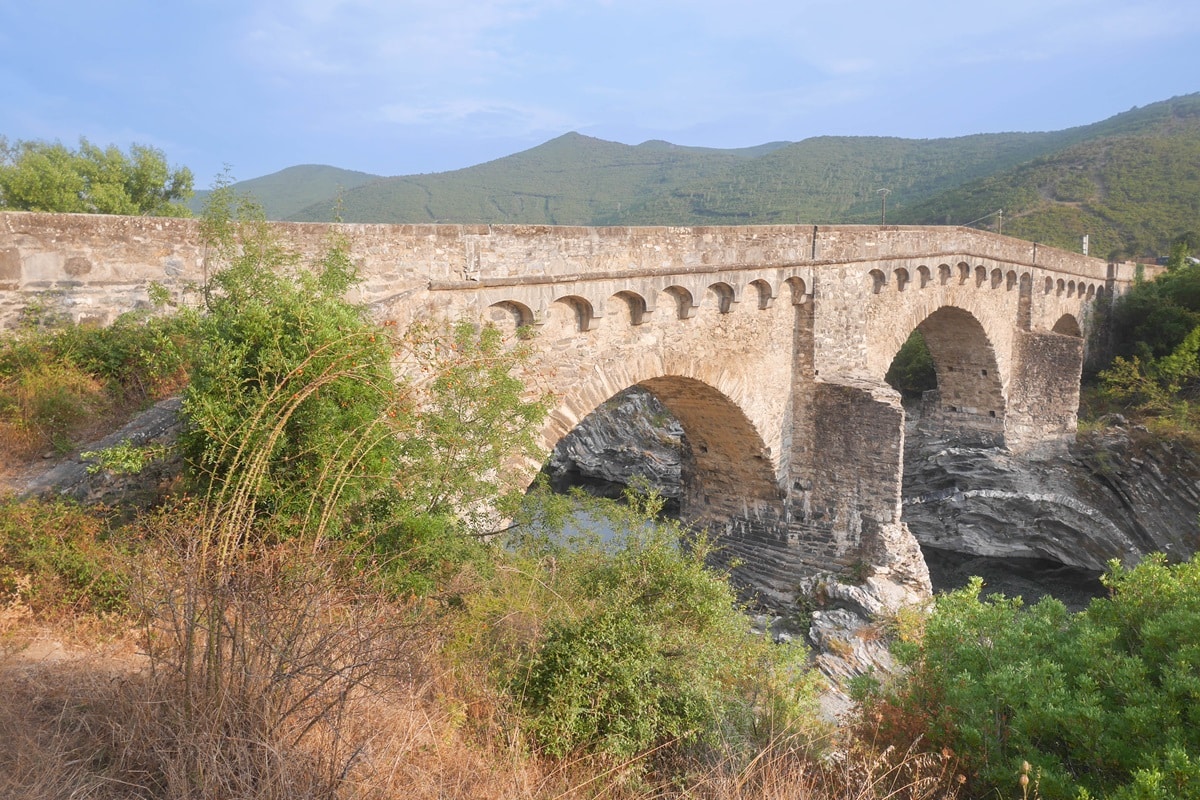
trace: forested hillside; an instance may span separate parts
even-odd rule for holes
[[[569,133],[532,149],[484,164],[446,173],[391,178],[345,192],[342,211],[346,220],[368,222],[472,222],[562,224],[593,224],[605,215],[619,217],[625,207],[649,201],[665,188],[735,172],[735,166],[771,149],[772,145],[744,150],[720,150],[680,147],[663,142],[648,142],[634,147]],[[329,220],[331,203],[327,200],[313,204],[291,217],[298,220]]]
[[[1096,124],[1055,132],[982,134],[948,139],[918,140],[872,137],[823,137],[737,149],[682,147],[658,140],[631,146],[570,133],[521,153],[453,172],[384,178],[325,167],[297,167],[236,186],[257,196],[272,217],[305,221],[404,222],[513,223],[575,225],[682,225],[879,223],[886,189],[887,222],[898,224],[983,224],[1012,235],[1075,250],[1086,232],[1093,255],[1143,258],[1166,253],[1173,238],[1200,227],[1200,93],[1133,109]]]
[[[973,219],[1003,208],[1005,233],[1069,249],[1079,248],[1081,236],[1088,233],[1092,255],[1133,258],[1166,253],[1174,237],[1200,229],[1200,95],[1192,95],[1127,113],[1093,127],[1095,135],[1059,151],[957,188],[930,200],[896,209],[895,222],[938,223]]]

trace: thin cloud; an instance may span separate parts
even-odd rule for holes
[[[424,105],[391,104],[380,107],[378,115],[381,120],[396,125],[418,127],[431,126],[443,129],[459,130],[466,125],[471,125],[475,133],[485,137],[520,137],[558,133],[585,126],[579,119],[552,109],[536,106],[500,103],[493,100],[459,99],[453,101]]]

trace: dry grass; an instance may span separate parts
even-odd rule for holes
[[[711,800],[775,800],[829,798],[930,800],[956,796],[951,762],[943,757],[885,750],[881,755],[860,742],[818,759],[809,741],[779,741],[748,762],[733,753],[706,766],[696,762],[673,779],[661,779],[633,764],[615,764],[583,758],[558,761],[540,759],[521,746],[519,735],[488,722],[496,716],[488,709],[469,711],[455,701],[463,691],[436,652],[436,624],[421,624],[404,640],[389,640],[390,667],[312,713],[294,715],[278,728],[267,728],[263,704],[231,690],[218,696],[189,696],[178,676],[145,667],[145,660],[66,659],[47,664],[12,658],[0,665],[0,692],[11,712],[0,716],[0,796],[14,800],[151,798],[167,800],[207,798],[333,798],[348,800],[501,798],[519,800],[693,798]]]
[[[77,653],[40,645],[17,652],[0,650],[0,797],[13,800],[85,799],[210,800],[233,798],[356,800],[501,798],[515,800],[550,800],[683,798],[745,800],[828,798],[931,800],[956,795],[951,759],[875,748],[861,740],[816,744],[799,736],[777,741],[756,755],[731,745],[726,753],[661,750],[624,763],[582,756],[559,760],[542,758],[528,745],[505,703],[463,654],[446,651],[456,614],[432,603],[396,602],[368,593],[336,554],[303,549],[297,542],[255,549],[214,580],[197,561],[197,521],[185,512],[167,512],[147,523],[175,535],[143,556],[136,602],[144,617],[135,642],[75,634],[103,627],[58,619],[55,635],[89,645]],[[5,611],[9,643],[45,624],[29,610],[11,602]]]

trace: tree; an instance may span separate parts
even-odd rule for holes
[[[72,213],[90,213],[178,217],[190,215],[184,202],[193,194],[193,175],[186,167],[170,169],[161,150],[133,143],[127,155],[114,145],[102,149],[81,137],[79,151],[74,151],[57,142],[17,141],[11,144],[0,138],[0,209]]]
[[[263,220],[261,210],[221,185],[211,195],[200,226],[215,272],[205,289],[207,311],[198,322],[190,383],[184,397],[185,428],[180,441],[191,476],[207,495],[213,538],[225,546],[245,546],[254,527],[270,522],[274,533],[317,538],[336,535],[361,545],[390,566],[388,579],[408,590],[431,587],[427,577],[458,557],[456,545],[491,521],[488,512],[502,504],[508,460],[534,451],[534,432],[547,411],[542,400],[526,398],[523,386],[511,374],[528,348],[503,342],[497,330],[468,323],[423,326],[400,334],[371,320],[365,308],[348,302],[343,295],[358,279],[344,243],[334,238],[317,261],[307,265]]]

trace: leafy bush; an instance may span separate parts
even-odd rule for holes
[[[572,519],[597,521],[614,535],[607,541],[591,533],[553,535],[527,532],[499,560],[494,576],[477,591],[464,596],[469,618],[460,628],[459,651],[488,662],[496,688],[510,699],[517,723],[544,752],[556,756],[588,752],[625,760],[658,748],[726,744],[734,747],[813,723],[811,711],[817,680],[793,663],[800,654],[753,635],[725,575],[704,565],[709,546],[702,537],[685,539],[676,522],[654,522],[655,505],[634,504],[632,508],[576,496],[584,509]],[[564,509],[553,498],[539,500],[535,530],[554,531]]]
[[[1032,607],[1001,597],[978,598],[983,583],[977,578],[967,588],[940,597],[920,643],[896,646],[896,653],[910,670],[876,705],[881,716],[916,728],[935,747],[950,747],[974,775],[973,794],[1014,792],[1023,760],[1032,764],[1042,798],[1074,798],[1083,792],[1120,797],[1200,797],[1200,556],[1173,567],[1157,556],[1128,571],[1113,563],[1105,580],[1113,596],[1095,600],[1085,612],[1070,614],[1057,600],[1044,599]]]
[[[524,387],[511,373],[527,351],[506,341],[495,328],[464,323],[420,326],[401,334],[371,321],[365,309],[343,299],[357,277],[343,242],[333,239],[310,270],[275,236],[258,209],[241,202],[225,187],[214,192],[202,226],[219,268],[205,289],[208,311],[198,321],[192,379],[184,398],[185,431],[180,441],[191,473],[209,498],[209,532],[226,559],[230,547],[247,546],[256,525],[273,535],[338,536],[375,568],[393,594],[426,593],[479,550],[467,537],[477,533],[505,495],[508,460],[533,453],[535,428],[545,414],[545,403],[524,398]]]
[[[292,269],[294,257],[254,231],[240,239],[239,253],[212,280],[208,312],[199,319],[192,378],[184,397],[185,431],[179,440],[191,471],[218,505],[241,493],[246,513],[265,512],[279,519],[295,518],[299,522],[337,522],[339,511],[370,494],[372,481],[384,482],[399,457],[391,422],[401,401],[391,369],[391,341],[368,320],[364,310],[342,299],[355,275],[347,257],[335,244],[313,271]]]
[[[109,527],[101,516],[61,501],[49,503],[33,500],[0,499],[0,600],[25,605],[37,616],[52,616],[65,612],[103,612],[124,610],[128,600],[129,579],[117,549],[108,541]]]
[[[63,323],[47,328],[29,325],[0,340],[0,425],[16,435],[10,437],[10,455],[23,455],[33,448],[51,445],[62,451],[71,449],[82,432],[95,425],[96,421],[119,416],[123,410],[138,408],[177,389],[186,379],[194,317],[188,312],[162,316],[133,312],[123,315],[107,328]],[[14,447],[12,439],[23,442]]]

